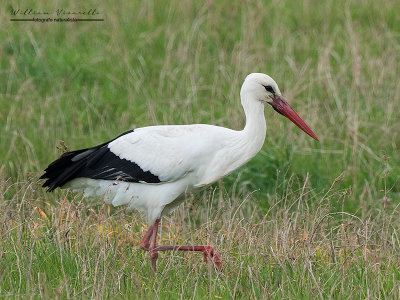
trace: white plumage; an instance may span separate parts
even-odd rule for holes
[[[115,181],[84,178],[76,178],[69,182],[65,187],[75,190],[83,190],[86,196],[97,196],[106,195],[105,200],[115,206],[128,204],[129,209],[138,209],[143,211],[147,214],[149,223],[153,223],[155,219],[160,217],[164,207],[174,201],[178,196],[195,188],[199,188],[212,183],[236,169],[246,162],[259,151],[264,141],[265,131],[261,130],[261,135],[257,138],[247,139],[251,136],[247,131],[236,131],[221,127],[202,124],[170,126],[156,126],[140,128],[109,143],[108,148],[119,157],[135,163],[144,171],[149,171],[160,179],[161,183],[131,182]],[[175,207],[170,205],[165,213],[169,212]]]
[[[114,205],[128,205],[128,209],[137,209],[145,212],[152,227],[158,227],[158,221],[161,216],[172,211],[181,201],[184,193],[210,184],[227,175],[251,159],[262,147],[266,134],[266,124],[264,114],[264,104],[268,103],[278,112],[286,116],[313,138],[318,139],[282,97],[278,87],[274,80],[265,74],[253,73],[246,77],[240,92],[241,101],[246,117],[246,124],[243,130],[237,131],[221,127],[203,124],[154,126],[139,128],[126,133],[111,141],[95,147],[66,153],[48,167],[42,178],[49,178],[43,186],[48,186],[50,191],[58,187],[84,191],[84,196],[104,196],[105,201]],[[141,247],[150,251],[156,251],[149,244],[150,237],[155,239],[156,231],[146,234]],[[172,250],[164,245],[162,250]],[[193,251],[207,251],[202,248]],[[179,246],[181,251],[186,246]]]

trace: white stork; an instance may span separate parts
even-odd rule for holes
[[[246,117],[246,124],[243,130],[238,131],[226,128],[204,124],[151,126],[128,131],[112,140],[97,146],[65,153],[47,167],[41,178],[47,179],[43,186],[52,191],[58,187],[84,192],[84,196],[103,196],[106,202],[116,206],[127,204],[129,209],[137,209],[145,212],[151,225],[141,241],[140,247],[150,253],[152,267],[155,273],[158,251],[170,250],[197,251],[203,252],[205,261],[209,259],[220,269],[222,265],[219,255],[209,246],[160,246],[156,244],[158,228],[161,217],[171,212],[182,202],[183,194],[208,185],[227,175],[247,162],[258,153],[263,145],[266,134],[266,124],[264,114],[264,103],[270,104],[274,110],[288,118],[301,129],[314,139],[319,139],[284,99],[275,81],[267,75],[259,73],[252,73],[246,77],[240,92],[241,101]]]

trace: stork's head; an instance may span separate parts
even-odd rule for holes
[[[298,115],[282,96],[278,86],[274,80],[269,76],[265,74],[261,73],[250,73],[246,78],[242,86],[241,93],[241,99],[250,99],[250,101],[257,101],[263,104],[268,103],[275,111],[289,119],[296,125],[310,136],[319,142],[319,139],[307,125]]]

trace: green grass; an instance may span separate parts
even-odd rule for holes
[[[0,298],[193,298],[244,298],[400,298],[399,218],[400,188],[400,84],[400,25],[398,1],[255,1],[251,3],[218,0],[186,2],[178,1],[124,1],[120,5],[92,2],[83,4],[59,1],[57,6],[25,0],[12,3],[14,8],[56,9],[62,6],[70,9],[96,7],[102,12],[105,22],[49,24],[10,22],[9,5],[0,12],[0,268]],[[38,178],[45,166],[59,155],[60,139],[71,149],[92,146],[132,128],[158,124],[208,123],[238,129],[245,125],[238,91],[244,78],[250,72],[263,72],[273,76],[287,99],[320,138],[320,144],[314,141],[285,119],[266,107],[267,137],[263,150],[245,166],[205,191],[194,196],[163,222],[163,243],[211,243],[220,252],[224,261],[224,272],[215,272],[195,254],[167,253],[160,254],[158,276],[152,277],[147,255],[137,248],[145,227],[140,216],[65,192],[45,193]]]

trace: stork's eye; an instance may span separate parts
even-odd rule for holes
[[[264,87],[266,90],[267,91],[273,94],[275,94],[274,90],[271,86],[267,85],[269,86],[264,86]]]

